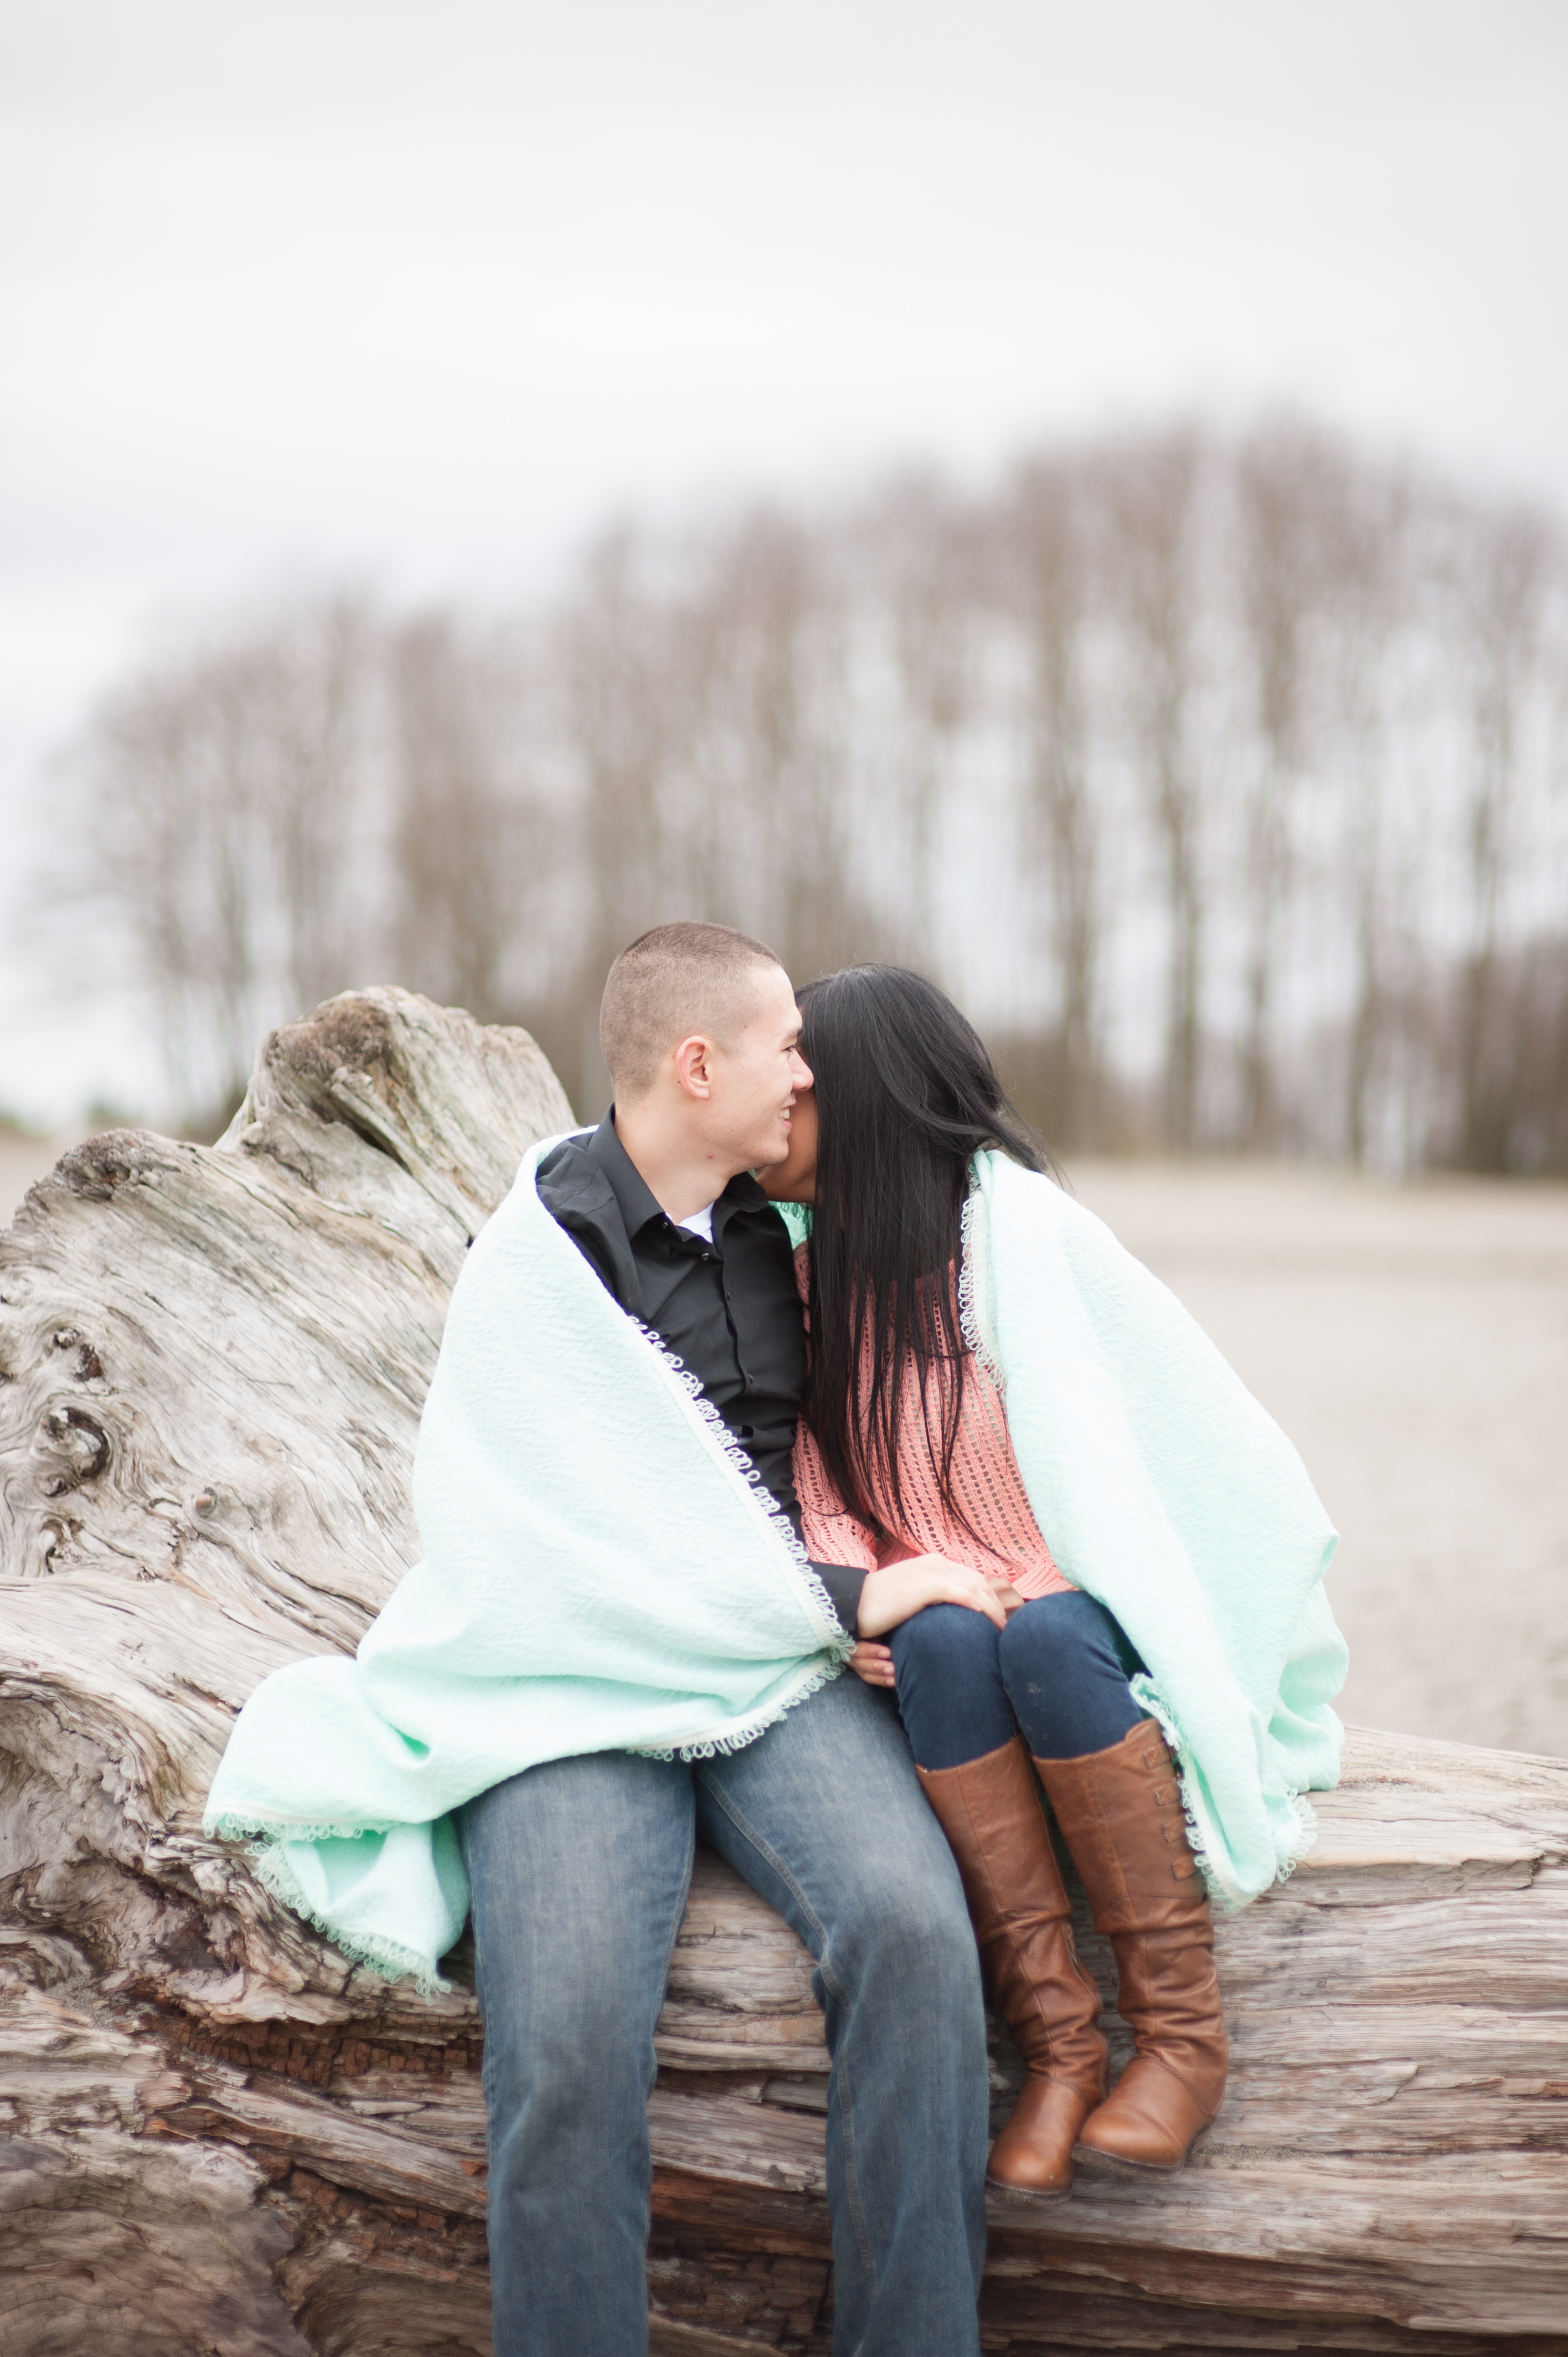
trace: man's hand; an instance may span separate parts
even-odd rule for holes
[[[1008,1609],[998,1591],[1006,1584],[991,1581],[973,1569],[937,1555],[922,1555],[869,1573],[862,1587],[856,1630],[862,1639],[878,1638],[932,1603],[952,1603],[981,1611],[999,1629],[1004,1626]]]

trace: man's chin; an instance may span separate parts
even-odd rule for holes
[[[775,1170],[789,1161],[792,1143],[787,1133],[781,1143],[776,1140],[771,1143],[766,1151],[759,1153],[750,1167],[755,1170]]]

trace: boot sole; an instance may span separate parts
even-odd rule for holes
[[[1047,2204],[1061,2202],[1070,2198],[1072,2190],[1070,2186],[1058,2189],[1037,2189],[993,2178],[988,2174],[984,2181],[988,2189],[1005,2193],[1026,2201]]]
[[[1122,2176],[1136,2178],[1174,2176],[1181,2171],[1193,2153],[1208,2136],[1209,2128],[1199,2129],[1180,2158],[1169,2163],[1141,2161],[1081,2144],[1075,2146],[1072,2155],[1075,2168],[1082,2168],[1087,2175]]]

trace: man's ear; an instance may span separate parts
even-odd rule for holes
[[[714,1043],[702,1035],[693,1035],[678,1043],[673,1052],[675,1078],[683,1093],[704,1101],[711,1096]]]

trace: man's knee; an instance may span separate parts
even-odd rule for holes
[[[569,1982],[522,1992],[510,1989],[504,2012],[492,2002],[486,2006],[485,2082],[493,2122],[525,2123],[526,2140],[538,2147],[566,2150],[580,2133],[616,2133],[639,2119],[657,2071],[647,1996],[607,1956],[585,1959]]]
[[[658,1999],[612,1953],[583,1955],[570,1980],[546,1993],[536,1991],[525,2007],[525,2039],[532,2054],[553,2075],[564,2076],[574,2068],[591,2075],[602,2060],[621,2068],[638,2065],[651,2055]]]
[[[844,1959],[854,1980],[890,1989],[894,2003],[916,2006],[940,2018],[979,2000],[979,1966],[972,1929],[956,1869],[944,1843],[922,1872],[866,1877],[830,1941],[824,1963],[832,1976],[837,1958]]]

